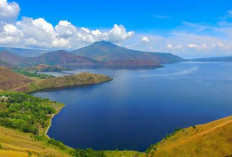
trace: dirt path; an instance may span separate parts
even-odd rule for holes
[[[35,83],[40,81],[42,80],[36,80],[34,81],[29,83],[22,86],[11,89],[8,91],[17,91],[17,90],[28,86],[33,83]]]

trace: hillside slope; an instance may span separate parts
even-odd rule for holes
[[[24,58],[23,58],[8,51],[0,51],[0,61],[2,64],[2,65],[10,67],[18,66],[24,63],[25,59],[24,61]]]
[[[14,72],[8,68],[6,67],[0,66],[0,89],[5,90],[9,90],[17,87],[26,85],[31,83],[32,82],[34,81],[22,75],[18,74]]]
[[[69,154],[62,151],[52,146],[48,146],[45,141],[36,141],[32,138],[31,137],[32,135],[27,133],[23,133],[12,129],[5,128],[0,126],[0,143],[2,147],[2,149],[0,149],[0,156],[3,157],[28,157],[30,153],[33,157],[37,156],[44,157],[51,156],[62,157],[66,157],[70,156]]]
[[[163,139],[163,140],[150,148],[148,155],[150,157],[227,157],[232,156],[232,116],[218,120],[205,124],[193,126],[186,129],[179,130],[171,136]]]

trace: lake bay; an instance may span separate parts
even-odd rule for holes
[[[66,105],[60,113],[53,118],[51,127],[48,132],[49,136],[66,144],[75,148],[90,148],[101,150],[115,149],[144,151],[152,144],[154,144],[160,140],[166,135],[172,132],[177,128],[183,128],[212,121],[232,114],[232,63],[186,62],[181,63],[169,64],[162,68],[152,69],[80,69],[63,73],[48,73],[56,75],[71,74],[83,72],[90,72],[104,74],[111,76],[113,80],[109,82],[97,85],[41,91],[34,93],[35,96],[47,98],[63,103]]]

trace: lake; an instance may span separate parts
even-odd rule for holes
[[[221,63],[181,62],[183,63],[169,64],[162,68],[154,69],[82,69],[60,73],[51,73],[55,75],[60,75],[84,72],[89,72],[105,74],[111,76],[115,80],[97,85],[41,91],[33,94],[36,96],[47,98],[64,103],[66,106],[52,121],[52,125],[48,132],[49,136],[66,144],[75,148],[91,148],[99,150],[120,149],[144,151],[151,145],[162,139],[166,135],[172,132],[177,128],[183,128],[212,121],[232,114],[232,63]]]

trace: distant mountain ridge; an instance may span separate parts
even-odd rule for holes
[[[0,50],[0,65],[9,66],[25,67],[32,66],[36,66],[41,64],[45,64],[54,66],[73,67],[77,67],[81,66],[82,67],[86,66],[101,67],[155,67],[162,66],[162,64],[178,62],[183,61],[183,59],[170,53],[145,52],[141,51],[127,49],[111,43],[103,41],[93,43],[89,46],[78,49],[72,52],[68,52],[64,50],[55,51],[46,53],[35,57],[28,57],[28,55],[25,56],[21,54],[21,56],[15,54],[10,51]]]

